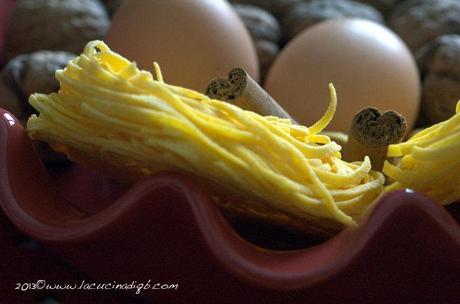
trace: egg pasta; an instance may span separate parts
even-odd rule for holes
[[[386,187],[386,191],[398,189],[409,188],[421,192],[442,204],[448,204],[460,200],[460,100],[456,107],[456,114],[449,119],[423,130],[412,137],[406,142],[389,146],[388,153],[388,157],[402,157],[396,166],[386,161],[382,171],[392,179],[392,183]]]
[[[262,116],[221,101],[212,99],[195,91],[165,83],[159,67],[155,64],[157,81],[149,71],[138,70],[136,64],[111,51],[102,41],[91,41],[85,48],[83,54],[68,63],[66,69],[55,72],[61,87],[58,93],[30,95],[29,103],[39,112],[39,116],[34,115],[28,120],[27,129],[32,138],[48,142],[57,150],[66,153],[70,158],[99,168],[106,167],[116,176],[128,175],[137,178],[163,170],[176,170],[187,172],[224,186],[250,198],[243,211],[282,222],[289,218],[308,229],[325,232],[335,232],[347,225],[356,224],[363,212],[383,191],[384,179],[382,173],[371,171],[371,163],[367,157],[361,162],[349,163],[341,160],[340,146],[325,135],[319,134],[331,120],[336,106],[335,89],[330,85],[330,100],[328,112],[311,128],[291,124],[290,120],[269,116]],[[222,207],[233,209],[230,203],[222,202]]]

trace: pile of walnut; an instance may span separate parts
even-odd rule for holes
[[[362,18],[386,25],[396,32],[409,47],[417,60],[423,85],[421,109],[417,126],[424,127],[444,120],[452,116],[460,91],[460,1],[456,0],[280,0],[229,0],[246,26],[253,40],[258,56],[262,83],[268,70],[282,48],[292,39],[302,31],[322,21],[337,18]],[[9,62],[3,64],[3,68],[0,74],[0,106],[10,111],[20,119],[24,119],[32,113],[26,99],[31,92],[48,93],[57,89],[57,84],[54,79],[54,71],[65,66],[69,58],[80,52],[89,40],[102,39],[110,26],[110,18],[124,0],[8,0],[17,3],[8,15],[3,50],[0,51]]]
[[[105,1],[106,7],[98,0],[17,0],[6,19],[4,46],[3,53],[7,61],[0,72],[0,107],[7,109],[24,123],[34,111],[28,103],[28,96],[35,92],[50,93],[59,89],[59,85],[54,76],[56,70],[64,68],[70,60],[76,56],[86,44],[90,40],[103,38],[110,25],[109,15],[121,1]],[[37,149],[46,164],[62,163],[67,160],[62,155],[54,152],[43,143],[35,143]]]
[[[269,65],[274,59],[276,52],[302,31],[322,21],[337,18],[362,18],[386,25],[400,36],[403,41],[407,44],[417,59],[423,85],[420,117],[417,123],[417,127],[425,127],[444,120],[454,115],[455,105],[460,94],[460,1],[456,0],[316,0],[230,0],[235,6],[237,12],[242,18],[255,41],[261,64],[261,79],[263,80]],[[277,41],[271,40],[267,37],[279,37]],[[277,20],[280,25],[276,26],[273,20]],[[272,29],[272,36],[266,32]],[[264,33],[263,38],[259,33]],[[270,13],[273,18],[269,18]]]

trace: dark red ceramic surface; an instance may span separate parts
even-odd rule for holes
[[[228,223],[203,189],[197,186],[191,177],[175,173],[162,173],[147,179],[127,189],[96,172],[75,166],[51,177],[39,160],[19,122],[7,112],[0,110],[0,204],[4,213],[0,218],[0,279],[0,299],[10,299],[9,303],[30,303],[47,294],[43,291],[25,292],[13,291],[16,280],[36,280],[42,278],[62,282],[89,280],[100,282],[128,282],[132,280],[180,284],[178,290],[156,291],[142,291],[140,300],[134,300],[132,291],[124,294],[113,291],[101,294],[88,291],[58,292],[58,298],[64,303],[130,303],[134,301],[159,303],[340,303],[355,301],[359,303],[459,303],[460,287],[460,229],[458,223],[445,209],[416,193],[402,192],[391,193],[382,198],[367,220],[358,229],[348,229],[333,238],[318,245],[302,249],[286,251],[263,249],[243,239]],[[36,241],[34,250],[18,248],[18,230]]]

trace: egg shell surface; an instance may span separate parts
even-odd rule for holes
[[[115,51],[127,58],[135,61],[143,69],[152,70],[154,60],[159,63],[165,76],[165,81],[172,84],[203,91],[210,79],[219,76],[224,76],[232,69],[236,67],[243,67],[255,80],[259,78],[257,57],[253,43],[244,25],[227,1],[217,0],[126,0],[117,11],[113,19],[112,25],[105,39],[106,43]]]
[[[420,96],[420,83],[418,70],[412,55],[400,38],[386,27],[370,21],[359,19],[337,19],[323,22],[304,31],[287,44],[270,69],[264,87],[297,121],[308,126],[319,120],[327,108],[329,97],[328,84],[332,82],[337,91],[338,101],[337,111],[327,130],[348,132],[354,115],[363,108],[370,106],[376,107],[382,111],[394,110],[404,115],[410,130],[413,126],[418,112]]]

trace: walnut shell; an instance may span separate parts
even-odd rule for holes
[[[88,41],[102,38],[108,30],[110,23],[107,13],[103,5],[98,0],[19,0],[16,5],[10,13],[7,20],[5,42],[5,54],[7,58],[12,58],[17,55],[25,53],[30,53],[39,50],[59,50],[80,53],[83,48]]]
[[[15,57],[4,67],[0,73],[0,96],[3,96],[0,100],[0,107],[7,109],[21,121],[25,126],[29,116],[35,112],[33,108],[28,104],[28,96],[36,92],[47,94],[59,90],[59,83],[55,79],[54,75],[56,70],[63,68],[67,65],[68,61],[75,57],[76,55],[66,52],[39,51],[31,54],[26,54]],[[34,145],[40,157],[46,165],[55,164],[63,164],[67,162],[66,158],[61,154],[55,152],[44,143],[34,142]]]
[[[456,0],[410,0],[401,3],[393,10],[389,17],[389,25],[406,43],[413,53],[424,44],[432,40],[441,35],[448,34],[460,34],[460,1]]]
[[[360,0],[358,1],[372,6],[378,10],[385,16],[387,16],[390,12],[397,4],[402,2],[406,0]]]
[[[281,20],[284,16],[291,8],[295,4],[300,2],[303,0],[231,0],[232,3],[244,4],[253,5],[261,8],[269,12],[278,19]]]
[[[24,116],[24,106],[22,100],[17,96],[16,92],[9,87],[8,87],[6,83],[0,81],[0,107],[7,110],[12,114],[19,119],[23,118]]]
[[[302,2],[292,7],[283,20],[282,24],[283,28],[283,32],[285,39],[289,40],[302,31],[311,26],[319,22],[326,20],[347,17],[353,17],[367,19],[379,23],[383,23],[383,17],[376,9],[371,6],[361,3],[349,0],[313,0],[308,2]]]
[[[278,45],[270,41],[264,40],[259,40],[255,42],[256,50],[259,62],[259,65],[261,84],[264,80],[272,64],[279,52],[279,48]]]
[[[123,0],[102,0],[102,1],[106,8],[109,14],[109,16],[113,16],[116,11],[120,6],[122,4]]]
[[[422,102],[421,109],[425,118],[427,123],[431,125],[448,119],[455,114],[455,106],[460,97],[460,83],[458,79],[454,79],[444,75],[428,75],[423,83],[422,94]]]
[[[28,104],[28,99],[29,95],[37,92],[47,94],[59,90],[59,84],[54,75],[56,70],[64,68],[67,64],[69,60],[73,59],[76,55],[66,52],[39,51],[34,53],[20,55],[14,58],[0,71],[0,77],[0,107],[10,111],[25,127],[28,117],[36,111]],[[54,164],[62,164],[67,162],[65,156],[54,151],[45,143],[34,142],[35,148],[43,162],[47,165]]]
[[[254,41],[263,40],[267,40],[276,43],[280,40],[281,34],[281,29],[279,24],[277,20],[267,11],[261,8],[251,5],[234,4],[233,6],[235,10],[239,16],[243,21],[251,36]]]
[[[427,124],[433,124],[447,119],[455,114],[455,107],[457,102],[460,98],[460,35],[444,35],[426,44],[416,52],[416,58],[422,77],[422,99],[421,110],[423,118]]]
[[[56,70],[63,68],[67,65],[68,61],[75,57],[76,55],[66,52],[39,51],[34,53],[21,55],[14,58],[0,71],[0,93],[2,97],[0,101],[0,106],[10,111],[19,119],[27,118],[34,111],[29,105],[27,100],[30,95],[37,92],[46,94],[59,90],[59,84],[55,79],[54,75]]]

